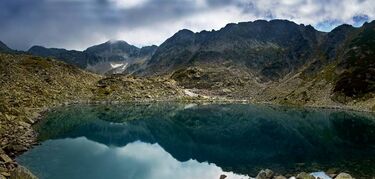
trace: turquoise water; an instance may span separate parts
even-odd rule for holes
[[[155,179],[194,178],[210,178],[217,179],[222,173],[231,178],[241,178],[254,177],[261,169],[269,168],[280,174],[294,174],[301,171],[314,172],[332,170],[338,172],[348,172],[359,178],[370,178],[375,175],[375,118],[374,114],[331,110],[291,108],[268,106],[236,104],[216,105],[203,105],[166,103],[142,104],[107,105],[80,105],[61,108],[48,113],[44,119],[34,127],[38,130],[41,144],[17,158],[18,162],[27,167],[40,178],[115,178]]]

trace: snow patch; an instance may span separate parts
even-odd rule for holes
[[[116,68],[120,67],[124,65],[124,63],[110,63],[110,64],[112,68]]]

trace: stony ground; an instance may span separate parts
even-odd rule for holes
[[[306,75],[302,71],[292,75],[288,75],[277,81],[273,81],[265,82],[258,78],[250,72],[240,67],[230,66],[203,66],[201,65],[177,71],[171,76],[181,88],[189,89],[190,91],[203,96],[208,96],[211,98],[232,101],[242,100],[254,103],[266,103],[299,106],[322,107],[327,107],[349,109],[363,111],[375,111],[375,93],[371,92],[363,96],[354,98],[333,92],[335,83],[334,65],[329,65],[314,75]]]

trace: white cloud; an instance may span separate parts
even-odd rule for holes
[[[252,21],[258,19],[287,19],[297,23],[310,24],[319,29],[328,31],[338,25],[344,23],[360,25],[362,21],[354,20],[353,16],[362,16],[370,20],[375,20],[375,0],[282,0],[278,1],[272,0],[177,0],[173,1],[165,0],[64,0],[47,0],[37,3],[21,0],[0,2],[0,26],[3,27],[0,36],[0,40],[17,49],[25,49],[35,44],[50,47],[57,47],[82,50],[92,45],[112,39],[124,40],[134,45],[141,46],[156,44],[160,44],[179,30],[185,28],[194,31],[217,29],[223,27],[228,23],[243,21]],[[11,9],[19,9],[17,14]]]
[[[320,23],[332,20],[338,21],[344,23],[354,24],[352,17],[359,14],[367,14],[372,20],[375,15],[375,1],[367,0],[360,2],[356,0],[332,0],[323,2],[311,0],[284,0],[280,1],[266,0],[259,1],[251,0],[237,0],[238,4],[234,3],[227,6],[209,7],[207,0],[186,0],[196,4],[199,10],[189,15],[166,19],[160,22],[134,28],[127,28],[125,23],[124,28],[119,28],[113,33],[104,35],[95,42],[99,43],[105,41],[105,39],[119,39],[127,41],[129,43],[140,47],[154,44],[159,45],[179,30],[184,29],[189,29],[195,32],[214,29],[217,30],[229,23],[234,23],[248,21],[253,21],[259,19],[269,19],[268,16],[271,12],[272,18],[283,19],[287,19],[297,23],[310,24],[316,27]],[[244,7],[251,3],[255,8],[254,10],[244,11]],[[324,30],[330,30],[335,23],[325,26]],[[94,42],[90,44],[96,44]]]
[[[118,39],[122,39],[128,42],[128,43],[140,46],[155,44],[159,45],[178,31],[182,29],[188,29],[197,32],[204,30],[217,30],[223,27],[229,23],[234,23],[246,21],[256,20],[256,17],[249,14],[245,14],[234,6],[228,6],[199,12],[192,15],[171,20],[162,22],[155,24],[151,27],[147,26],[128,30],[124,31],[119,31],[115,36],[110,38]]]
[[[114,3],[116,7],[123,9],[129,9],[139,7],[147,3],[149,1],[147,0],[109,0],[113,3]]]
[[[367,15],[371,19],[375,18],[375,0],[307,0],[283,0],[281,1],[265,0],[260,1],[252,0],[249,1],[254,5],[256,13],[258,14],[254,14],[259,18],[264,18],[267,14],[272,13],[273,18],[286,19],[294,21],[298,23],[310,24],[314,26],[326,21],[340,21],[338,22],[353,24],[353,16],[363,14]],[[251,11],[248,13],[252,13]]]

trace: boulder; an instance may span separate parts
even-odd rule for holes
[[[296,178],[297,179],[315,179],[315,177],[307,173],[303,172],[302,172],[298,174]]]
[[[29,170],[22,166],[20,166],[18,167],[10,173],[10,179],[36,179],[38,178],[29,171]]]
[[[272,179],[274,175],[274,172],[272,170],[266,169],[265,170],[261,170],[256,177],[256,179]]]
[[[353,179],[353,177],[349,174],[345,173],[341,173],[339,174],[334,178],[337,179]]]
[[[9,177],[11,175],[7,172],[1,172],[0,175],[5,177]]]
[[[227,178],[227,176],[223,174],[221,175],[220,175],[219,179],[223,179]]]
[[[272,179],[288,179],[284,176],[280,175],[276,176]]]
[[[4,154],[0,154],[0,159],[6,163],[8,163],[12,162],[12,160],[8,155]]]

